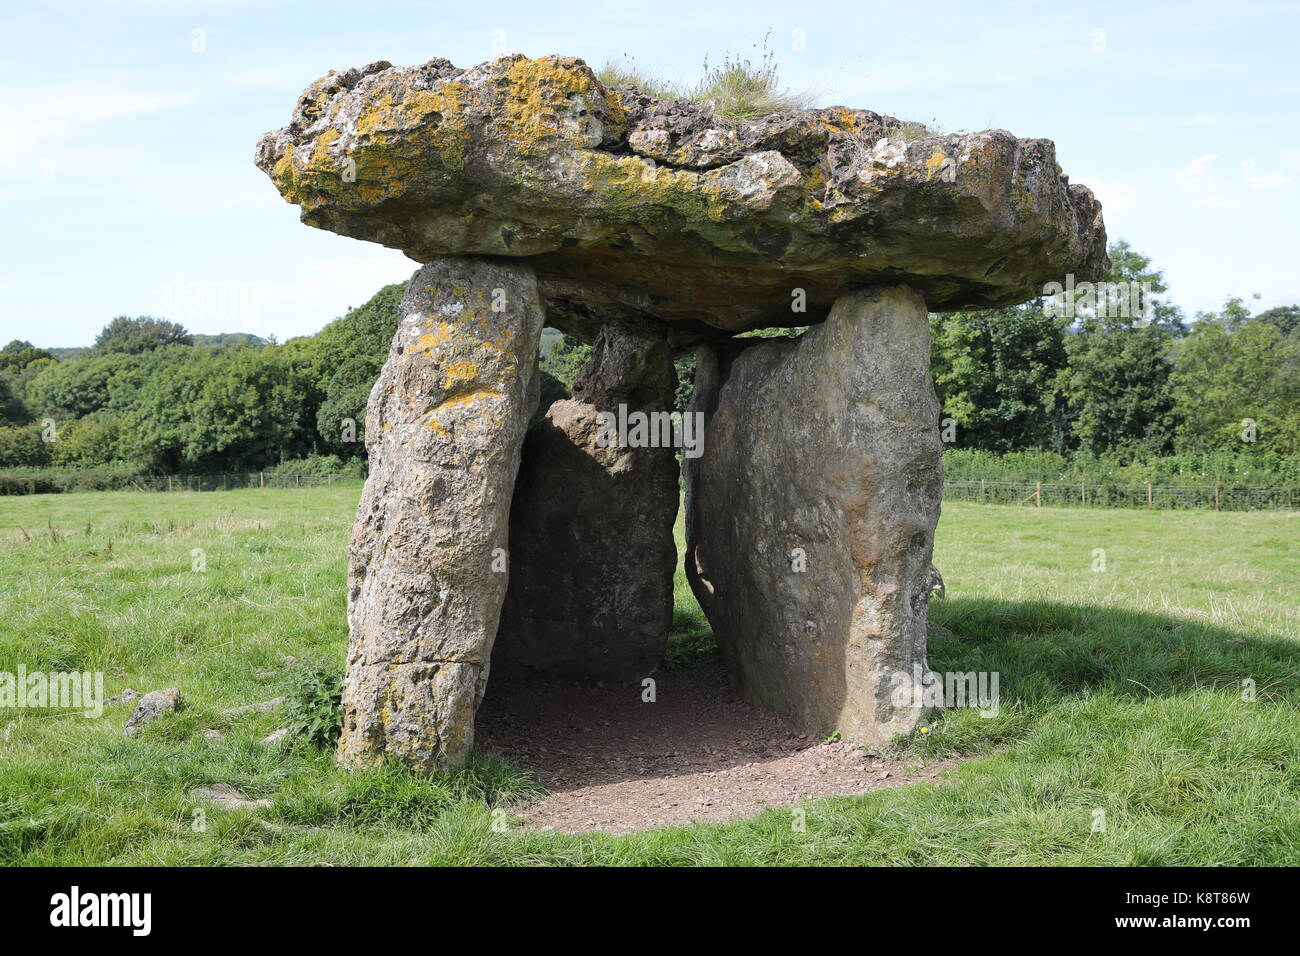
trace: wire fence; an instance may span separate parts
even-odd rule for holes
[[[1034,507],[1071,507],[1233,510],[1295,510],[1300,503],[1300,490],[1293,488],[1264,488],[1230,485],[1188,486],[1133,484],[963,480],[946,480],[943,493],[944,500],[977,502]],[[364,478],[354,473],[298,475],[261,472],[230,473],[181,476],[129,476],[100,487],[149,492],[202,492],[252,488],[312,488],[363,483]],[[37,478],[9,476],[3,494],[31,494],[64,489],[39,487]]]
[[[1117,508],[1193,509],[1242,511],[1249,510],[1293,510],[1300,501],[1300,491],[1290,488],[1265,488],[1225,485],[1191,487],[1140,484],[1013,482],[977,480],[949,480],[944,482],[944,500],[982,502],[1036,507],[1055,506]]]
[[[1293,510],[1300,501],[1300,491],[1287,488],[1261,488],[1225,485],[1193,487],[1140,484],[1015,482],[976,480],[951,480],[945,482],[943,499],[1029,506],[1231,510]],[[212,475],[135,478],[130,487],[143,491],[207,491],[254,487],[277,488],[308,488],[362,482],[362,478],[353,474],[281,475],[255,472]]]
[[[228,473],[211,475],[135,477],[124,487],[128,490],[161,492],[176,491],[197,492],[252,488],[310,488],[346,484],[361,484],[364,478],[353,474],[328,474],[306,475],[274,474],[262,472]]]

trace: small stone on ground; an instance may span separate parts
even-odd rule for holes
[[[156,719],[164,713],[173,712],[179,709],[180,701],[180,691],[176,688],[152,691],[139,698],[139,702],[124,728],[124,736],[133,736],[140,728]]]
[[[290,733],[289,728],[281,728],[271,733],[261,740],[261,746],[269,748],[274,748],[283,746]]]
[[[273,805],[270,799],[251,800],[234,787],[226,784],[216,784],[198,788],[190,792],[190,798],[198,801],[210,803],[222,809],[244,809],[269,808]]]
[[[267,701],[251,704],[238,706],[225,709],[221,713],[228,715],[236,715],[253,712],[268,712],[276,709],[283,704],[286,698],[282,696]]]

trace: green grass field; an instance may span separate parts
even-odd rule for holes
[[[109,692],[180,686],[187,706],[126,740],[121,729],[133,705],[110,706],[100,720],[36,709],[0,709],[0,863],[33,865],[200,864],[1300,864],[1300,514],[1107,511],[946,504],[935,551],[949,594],[935,606],[930,664],[939,671],[999,671],[1003,706],[996,719],[953,710],[898,748],[905,754],[966,756],[941,787],[922,785],[811,804],[805,833],[792,830],[789,811],[771,809],[756,819],[614,837],[493,830],[492,811],[535,790],[527,775],[487,753],[454,779],[425,779],[394,767],[356,775],[335,769],[329,752],[302,744],[278,753],[257,743],[284,720],[276,714],[220,715],[220,709],[280,695],[302,680],[299,660],[341,667],[345,647],[344,554],[358,487],[310,490],[248,490],[199,494],[88,493],[0,499],[0,671],[103,670]],[[196,827],[190,789],[223,782],[274,805],[261,811],[208,811],[205,829]],[[700,614],[680,581],[675,659],[708,653]],[[1243,700],[1242,680],[1254,680],[1254,700]]]

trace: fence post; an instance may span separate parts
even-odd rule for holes
[[[1153,502],[1152,483],[1148,482],[1147,485],[1147,500],[1148,508],[1152,506]]]
[[[167,482],[167,488],[168,492],[172,491],[172,477],[168,475]]]
[[[264,488],[265,486],[265,477],[264,472],[259,472],[259,487]]]
[[[1036,502],[1036,506],[1041,508],[1041,481],[1036,482],[1036,490],[1035,494]]]
[[[1220,505],[1219,492],[1219,487],[1216,485],[1214,488],[1215,510],[1219,510]]]
[[[1086,483],[1081,481],[1081,504],[1086,505]]]

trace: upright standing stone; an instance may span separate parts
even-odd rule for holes
[[[556,402],[528,434],[511,517],[511,577],[498,638],[496,666],[501,670],[581,680],[621,683],[637,680],[652,672],[663,656],[672,620],[673,578],[677,555],[672,531],[679,500],[678,468],[670,436],[662,429],[673,407],[676,379],[671,354],[662,334],[626,320],[604,324],[595,342],[593,356],[573,383],[574,398]],[[634,446],[602,444],[601,412],[630,421],[643,414],[647,423]]]
[[[351,539],[348,590],[350,642],[343,696],[344,726],[338,749],[341,764],[368,767],[391,755],[419,769],[453,769],[464,765],[473,744],[473,717],[484,690],[507,579],[507,521],[526,426],[538,398],[537,352],[544,315],[531,266],[525,261],[460,258],[433,261],[414,274],[402,305],[403,317],[386,363],[368,401],[366,431],[370,470]]]
[[[923,298],[905,286],[845,296],[837,300],[828,319],[794,341],[762,340],[737,352],[703,350],[692,406],[708,415],[703,457],[687,471],[687,573],[720,645],[733,682],[746,699],[790,714],[810,732],[840,732],[848,739],[879,744],[914,727],[922,713],[894,694],[925,669],[930,560],[942,486],[937,403],[930,380],[928,317]]]

